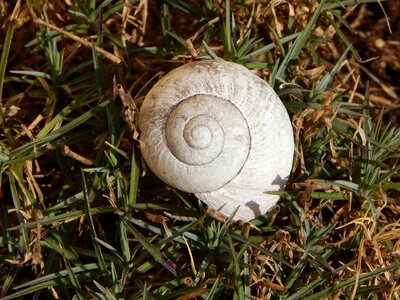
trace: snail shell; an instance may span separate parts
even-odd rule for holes
[[[186,64],[170,72],[154,85],[144,100],[140,111],[141,149],[143,157],[150,168],[159,178],[171,186],[183,191],[194,193],[196,197],[227,217],[239,207],[233,219],[249,221],[267,212],[279,200],[279,196],[265,193],[283,189],[291,170],[294,149],[293,132],[288,114],[283,104],[271,87],[264,81],[242,66],[234,63],[221,61],[201,61]]]

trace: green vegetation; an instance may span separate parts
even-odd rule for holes
[[[281,2],[277,1],[157,0],[15,1],[0,2],[2,14],[0,76],[0,212],[0,299],[71,299],[336,299],[340,298],[399,299],[400,235],[399,180],[400,130],[388,122],[389,114],[396,109],[396,88],[368,74],[362,60],[371,59],[359,52],[357,36],[363,30],[359,20],[376,10],[386,18],[384,2],[318,0]],[[277,209],[249,224],[234,224],[229,220],[217,220],[207,214],[205,207],[191,195],[169,188],[152,175],[141,160],[137,132],[124,123],[121,101],[132,98],[138,108],[147,92],[161,75],[186,62],[199,59],[225,59],[245,65],[270,84],[282,98],[291,116],[295,134],[296,152],[291,178]]]

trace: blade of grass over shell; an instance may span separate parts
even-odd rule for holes
[[[224,56],[224,60],[229,60],[230,56],[231,58],[233,53],[232,46],[232,32],[231,15],[230,4],[230,0],[225,0],[225,14],[223,24],[223,36]]]

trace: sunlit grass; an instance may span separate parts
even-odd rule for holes
[[[155,1],[156,8],[146,1],[91,1],[78,1],[70,6],[69,2],[7,1],[4,25],[1,29],[0,94],[2,109],[0,113],[0,201],[2,208],[0,231],[0,298],[123,299],[258,299],[320,299],[326,297],[396,297],[399,290],[398,280],[398,240],[400,236],[398,198],[400,130],[389,124],[384,124],[385,107],[376,107],[367,81],[358,75],[357,61],[361,57],[352,43],[350,18],[357,16],[359,1],[329,1],[276,5],[273,9],[266,3],[247,1]],[[243,64],[269,83],[281,97],[291,116],[295,134],[296,154],[290,181],[277,208],[248,224],[233,224],[230,219],[218,220],[207,214],[207,208],[191,195],[167,187],[150,173],[141,159],[137,137],[123,120],[121,90],[132,96],[138,110],[146,93],[159,77],[183,63],[197,59],[223,59]],[[337,56],[325,56],[327,52],[336,52]]]

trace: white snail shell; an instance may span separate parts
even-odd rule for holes
[[[200,61],[186,64],[170,72],[154,85],[146,97],[141,107],[139,124],[142,155],[150,168],[159,178],[171,186],[183,191],[195,193],[196,197],[227,217],[239,207],[233,219],[249,221],[265,213],[278,202],[279,196],[266,193],[283,189],[291,170],[294,150],[293,131],[287,111],[279,98],[270,86],[243,66],[234,63],[221,61]]]

